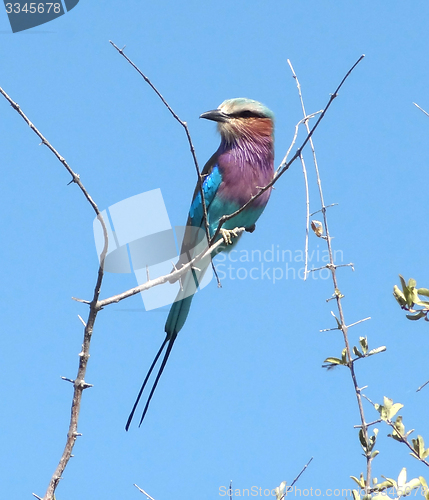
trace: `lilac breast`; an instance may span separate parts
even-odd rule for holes
[[[236,203],[242,206],[249,201],[250,198],[259,192],[258,188],[266,186],[272,179],[274,171],[273,164],[274,159],[273,150],[273,143],[271,137],[263,137],[259,142],[254,141],[242,140],[231,145],[221,144],[219,149],[218,164],[219,169],[222,176],[222,181],[217,194],[223,200]],[[252,207],[259,208],[264,207],[268,201],[271,193],[271,189],[270,188],[252,203]]]

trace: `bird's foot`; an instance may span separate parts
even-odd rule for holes
[[[233,243],[231,235],[234,237],[238,237],[238,231],[237,233],[236,229],[230,230],[224,229],[220,229],[220,233],[226,245],[230,245]]]

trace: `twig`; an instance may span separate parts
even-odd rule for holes
[[[361,391],[365,388],[361,388],[360,390],[359,388],[359,391],[364,399],[366,399],[374,408],[376,404],[368,397],[363,393]]]
[[[309,197],[308,178],[303,155],[301,153],[300,158],[303,172],[305,188],[306,196],[306,224],[305,247],[305,257],[304,278],[304,282],[307,278],[308,272],[308,251],[309,235],[310,217],[309,210],[310,204]]]
[[[362,319],[358,321],[347,326],[347,328],[350,328],[356,325],[371,319],[371,317],[367,317],[367,318]]]
[[[339,205],[337,204],[339,203],[333,203],[331,204],[326,206],[310,214],[310,218],[311,217],[318,213],[323,211],[324,209],[329,208],[335,206]]]
[[[291,492],[293,487],[307,468],[312,461],[313,459],[313,457],[311,457],[309,461],[304,466],[300,472],[295,478],[289,486],[286,485],[285,492],[280,498],[280,500],[283,500],[286,495]]]
[[[81,299],[75,297],[71,297],[72,299],[73,300],[81,303],[90,304],[91,302],[87,300]]]
[[[139,491],[145,495],[146,495],[147,498],[151,500],[153,500],[155,499],[151,496],[145,491],[136,484],[133,484]]]
[[[302,119],[295,125],[295,129],[293,138],[291,144],[284,157],[282,161],[276,171],[274,175],[274,179],[276,177],[282,168],[282,167],[286,162],[289,155],[292,149],[296,142],[297,137],[298,135],[299,127],[310,119],[323,112],[323,110],[319,110],[319,111],[313,113],[307,116]],[[263,186],[259,188],[263,189]]]
[[[354,263],[336,265],[334,264],[329,263],[325,265],[317,268],[313,268],[309,270],[308,269],[308,273],[317,271],[325,269],[330,269],[328,270],[336,269],[342,267],[350,267],[354,270]]]
[[[79,314],[78,316],[79,320],[81,321],[84,327],[86,327],[86,323],[85,322]]]
[[[334,100],[338,95],[339,91],[348,77],[364,57],[363,54],[348,71],[330,98],[326,106],[321,113],[315,124],[308,133],[306,137],[291,159],[292,160],[287,161],[287,154],[280,164],[273,179],[255,195],[250,198],[248,202],[244,204],[241,208],[229,215],[225,215],[221,217],[219,224],[212,238],[211,242],[215,241],[224,223],[240,213],[256,199],[273,186],[278,180],[289,168],[300,155],[305,146],[309,141]],[[304,112],[304,117],[303,122],[308,121],[308,117]]]
[[[386,420],[386,421],[388,425],[394,429],[396,434],[400,441],[401,442],[405,444],[411,451],[413,456],[415,457],[424,464],[429,467],[429,463],[425,459],[418,456],[415,449],[414,449],[408,441],[401,433],[397,427],[394,422],[393,422],[389,419]]]
[[[416,390],[416,392],[418,392],[422,389],[428,384],[429,384],[429,380],[427,381]]]
[[[291,487],[293,487],[297,481],[298,481],[301,476],[305,471],[311,462],[312,462],[313,458],[312,456],[310,459],[293,481],[290,486]]]
[[[417,104],[413,102],[414,105],[419,109],[426,115],[429,116],[429,113],[428,113],[418,105]]]
[[[113,41],[109,40],[111,44],[128,62],[142,77],[158,96],[176,121],[184,128],[194,163],[198,179],[197,183],[202,200],[203,216],[207,240],[210,241],[210,235],[204,191],[203,188],[204,176],[201,174],[194,146],[191,137],[187,123],[178,116],[160,92],[147,76],[143,73],[133,61],[126,56],[122,49],[119,49]],[[211,264],[219,286],[221,286],[219,278],[213,262],[211,260]]]
[[[378,419],[374,421],[369,423],[366,423],[366,426],[367,428],[373,425],[375,425],[383,421],[381,420],[383,419]],[[355,425],[354,428],[360,428],[363,426],[361,425]]]
[[[77,375],[74,381],[74,391],[72,403],[70,420],[65,447],[56,470],[52,476],[43,500],[53,500],[55,491],[66,467],[72,455],[72,451],[77,437],[80,435],[77,431],[78,420],[80,411],[83,390],[90,386],[84,382],[89,356],[89,350],[94,324],[98,311],[95,306],[98,300],[104,273],[103,270],[104,261],[108,247],[108,238],[106,226],[98,207],[82,183],[78,174],[75,173],[65,160],[34,125],[25,114],[17,103],[13,101],[9,95],[0,87],[0,92],[40,139],[65,167],[72,177],[72,182],[78,185],[78,186],[95,212],[102,226],[104,237],[104,247],[100,257],[100,264],[92,301],[90,303],[90,309],[87,322],[84,331],[84,338],[82,346],[82,351],[79,355],[79,365]]]

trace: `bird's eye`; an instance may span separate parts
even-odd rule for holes
[[[249,110],[245,110],[238,114],[239,117],[243,118],[247,118],[256,117],[257,115],[251,111]]]
[[[231,117],[236,118],[261,118],[265,117],[261,114],[255,111],[247,110],[242,110],[244,111],[237,112],[230,115]]]

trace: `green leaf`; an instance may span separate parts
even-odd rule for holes
[[[398,488],[399,490],[403,490],[405,486],[407,477],[407,472],[405,466],[400,472],[398,476],[397,482]]]
[[[325,363],[328,363],[336,365],[342,365],[344,364],[341,359],[334,357],[329,357],[324,360]]]
[[[335,315],[333,311],[331,311],[331,314],[335,319],[336,320],[338,329],[341,330],[342,328],[341,323]]]
[[[417,320],[421,319],[421,318],[426,316],[426,315],[423,311],[419,311],[417,314],[413,315],[407,314],[406,317],[410,320]]]
[[[426,500],[429,500],[429,489],[426,481],[424,477],[420,476],[419,475],[419,479],[422,486],[422,491],[424,494]]]
[[[362,472],[359,479],[354,476],[350,476],[358,485],[362,490],[365,489],[365,482]]]
[[[377,491],[382,491],[388,488],[394,487],[395,489],[397,486],[397,484],[395,480],[391,478],[387,478],[383,476],[382,477],[386,480],[382,482],[377,484],[375,488],[376,488]]]
[[[372,459],[376,457],[379,453],[380,452],[376,450],[372,452],[371,457]]]
[[[393,434],[388,434],[388,437],[390,437],[396,440],[401,442],[405,436],[405,427],[403,423],[402,422],[402,416],[398,416],[395,421],[394,425],[394,429],[392,433]]]
[[[418,298],[417,293],[415,289],[415,285],[413,286],[407,286],[404,279],[401,275],[399,275],[400,281],[401,279],[401,284],[406,302],[409,307],[413,307],[412,306],[414,302],[413,298]],[[410,279],[409,282],[413,283]]]
[[[353,489],[352,492],[353,500],[360,500],[360,496],[357,490]]]
[[[362,351],[365,355],[366,354],[368,349],[368,345],[367,338],[365,337],[359,337],[359,343],[362,349]]]
[[[370,453],[373,449],[377,438],[378,433],[378,429],[374,427],[373,436],[369,437],[369,443],[368,450]]]
[[[419,478],[413,478],[413,479],[406,483],[405,486],[405,495],[406,495],[411,491],[421,486],[421,482]]]
[[[411,288],[415,288],[416,286],[416,281],[414,279],[410,278],[408,281],[408,287]]]
[[[342,363],[343,365],[347,365],[347,350],[345,347],[342,351]]]
[[[395,298],[401,307],[405,306],[407,302],[406,301],[404,293],[401,291],[397,285],[394,285],[393,292],[393,294]]]
[[[356,356],[360,358],[364,357],[364,356],[355,345],[353,348],[353,352]]]
[[[390,399],[386,397],[384,397],[384,405],[375,405],[375,408],[379,413],[382,420],[390,420],[403,406],[402,404],[398,403],[393,404],[393,400]]]
[[[415,305],[421,306],[427,309],[429,305],[429,301],[423,301],[418,299],[416,300],[415,301]]]
[[[386,351],[386,346],[381,346],[378,348],[373,349],[367,353],[367,356],[371,356],[378,353]]]
[[[368,444],[365,438],[364,433],[362,427],[359,431],[359,439],[362,447],[365,452],[367,451]]]
[[[416,439],[412,438],[413,447],[415,451],[415,455],[411,454],[416,456],[416,458],[423,459],[425,459],[428,455],[429,457],[429,448],[425,450],[425,445],[423,437],[419,434]]]
[[[401,283],[402,288],[405,293],[405,290],[407,287],[406,283],[403,277],[401,276],[403,275],[399,275],[399,276]]]
[[[275,488],[276,500],[280,500],[284,495],[285,491],[286,481],[283,481],[280,485],[280,486]]]
[[[417,292],[420,296],[421,295],[429,297],[429,289],[425,288],[419,288],[418,290],[417,288]]]

